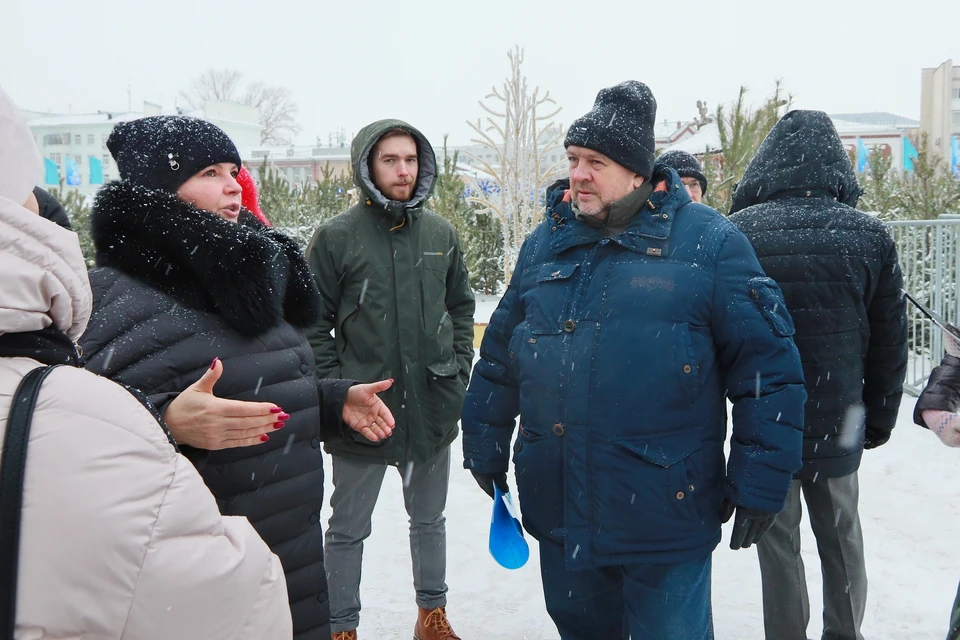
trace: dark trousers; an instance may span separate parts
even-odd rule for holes
[[[621,565],[574,571],[565,570],[563,545],[545,540],[540,543],[541,574],[547,610],[558,629],[562,640],[628,640],[712,640],[714,636],[710,598],[711,557],[680,564],[664,565]]]
[[[860,630],[866,607],[867,588],[862,531],[858,513],[858,481],[856,472],[840,478],[822,478],[818,480],[793,480],[784,509],[757,544],[762,583],[765,638],[769,640],[805,640],[810,614],[804,565],[800,555],[800,527],[802,512],[801,496],[806,501],[810,523],[816,538],[821,564],[823,584],[823,632],[820,640],[864,640]]]

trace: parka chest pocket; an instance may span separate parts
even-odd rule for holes
[[[527,312],[527,320],[535,333],[560,333],[564,322],[569,319],[566,316],[577,279],[576,278],[580,263],[548,263],[541,266],[533,284],[523,296]]]

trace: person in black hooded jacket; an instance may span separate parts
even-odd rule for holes
[[[796,475],[784,510],[758,545],[763,591],[764,625],[767,640],[806,640],[809,605],[800,550],[801,492],[805,500],[820,553],[824,585],[824,639],[862,640],[860,629],[865,609],[867,585],[859,514],[857,473],[863,452],[888,441],[897,418],[907,360],[906,314],[896,247],[884,224],[854,208],[861,193],[852,165],[827,114],[815,111],[792,111],[783,117],[764,140],[735,191],[730,218],[752,242],[765,272],[779,284],[796,328],[795,341],[801,356],[807,390],[802,470]]]
[[[321,303],[303,254],[291,238],[267,227],[241,206],[241,188],[236,180],[242,162],[232,141],[216,126],[194,118],[159,116],[118,124],[106,142],[123,177],[98,191],[90,219],[98,268],[91,272],[95,312],[81,341],[84,367],[145,392],[159,409],[184,454],[194,463],[225,515],[245,515],[283,563],[297,640],[328,640],[330,636],[328,595],[319,522],[323,496],[322,433],[339,433],[345,424],[374,440],[388,436],[393,423],[391,413],[375,394],[390,387],[391,380],[359,385],[352,381],[317,381],[311,349],[301,329],[317,319]]]
[[[49,220],[66,229],[72,230],[72,226],[68,215],[60,202],[54,198],[51,194],[38,186],[33,188],[33,195],[38,204],[39,214],[42,218]]]

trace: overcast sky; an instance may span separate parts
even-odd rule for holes
[[[761,101],[779,78],[795,97],[795,107],[837,112],[886,111],[919,119],[921,67],[936,67],[949,58],[960,64],[960,2],[953,0],[810,0],[802,3],[761,0],[656,2],[606,0],[234,0],[228,3],[198,0],[0,0],[0,83],[22,108],[76,113],[126,109],[129,85],[135,111],[145,99],[172,107],[177,92],[209,68],[234,68],[249,78],[291,88],[298,106],[304,144],[343,126],[348,136],[376,118],[399,117],[422,129],[436,144],[445,132],[454,144],[468,144],[471,134],[464,121],[483,115],[477,102],[509,73],[506,51],[517,43],[526,50],[525,72],[531,85],[548,90],[563,109],[556,119],[565,125],[589,109],[599,88],[632,78],[649,84],[658,101],[658,120],[686,120],[696,115],[696,100],[703,99],[711,106],[734,99],[741,83],[750,87],[752,100]]]

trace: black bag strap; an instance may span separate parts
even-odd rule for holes
[[[14,636],[16,613],[16,597],[18,570],[21,512],[27,448],[32,417],[41,386],[44,380],[57,366],[47,366],[33,369],[22,379],[11,404],[0,462],[0,595],[0,638],[12,640]]]

